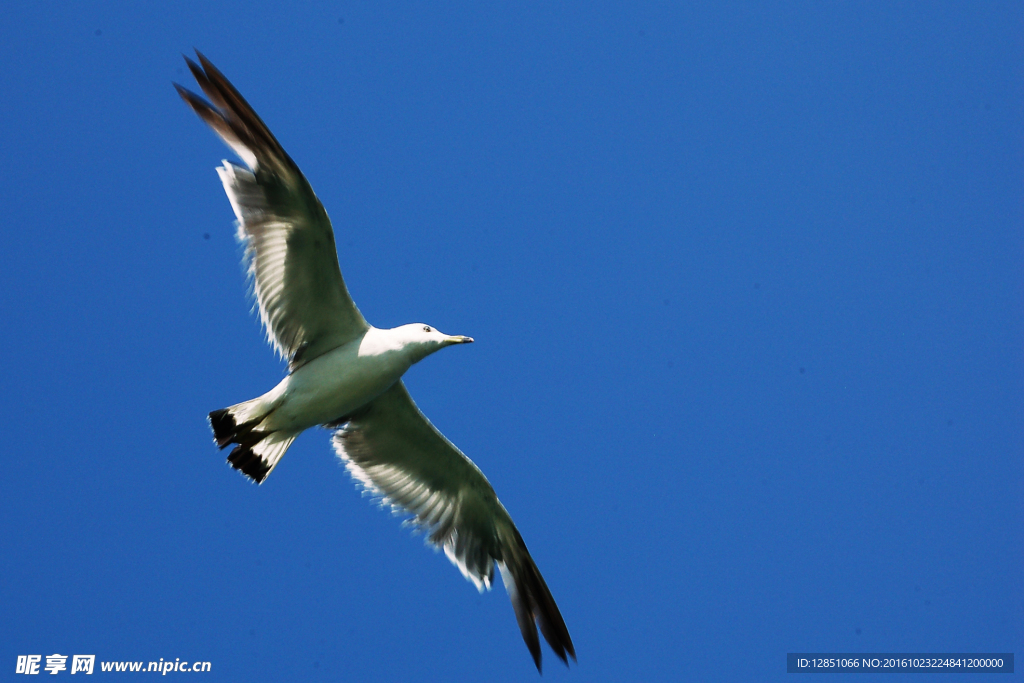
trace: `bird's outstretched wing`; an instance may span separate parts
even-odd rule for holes
[[[340,271],[332,227],[326,212],[302,173],[243,97],[203,55],[197,52],[200,65],[185,57],[189,67],[210,102],[176,84],[180,96],[244,161],[249,169],[224,161],[218,172],[238,220],[238,238],[243,244],[262,321],[276,350],[287,359],[292,370],[363,333],[369,326],[349,296]]]
[[[522,634],[539,670],[542,662],[537,626],[557,656],[567,663],[567,655],[576,658],[573,644],[558,608],[512,520],[481,471],[428,421],[416,406],[401,380],[354,414],[339,420],[333,442],[337,453],[355,479],[385,503],[412,514],[410,522],[424,531],[432,544],[442,548],[451,561],[481,590],[490,587],[496,565],[501,573]]]

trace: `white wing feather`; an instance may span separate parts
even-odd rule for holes
[[[249,170],[227,162],[217,169],[238,221],[238,238],[243,244],[261,319],[276,350],[289,361],[291,370],[352,339],[369,327],[350,297],[340,272],[332,226],[324,209],[306,179],[251,107],[217,69],[200,54],[201,67],[189,60],[189,66],[210,103],[178,85],[178,91],[187,104],[247,163]]]
[[[575,658],[574,648],[560,612],[512,520],[482,472],[429,422],[416,406],[401,380],[354,414],[341,419],[333,440],[336,452],[356,480],[383,503],[413,515],[407,522],[428,533],[427,541],[443,549],[446,555],[479,590],[491,587],[495,566],[501,571],[525,642],[540,668],[539,628],[552,648],[564,662],[567,654]]]

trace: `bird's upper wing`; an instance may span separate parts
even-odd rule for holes
[[[340,272],[332,227],[327,214],[302,173],[247,102],[229,82],[202,54],[197,53],[202,66],[186,58],[189,67],[210,103],[175,83],[181,98],[246,162],[248,169],[226,162],[217,169],[238,221],[238,239],[245,245],[247,262],[261,317],[271,342],[282,356],[288,359],[291,370],[358,336],[369,326],[349,296]]]
[[[427,533],[429,542],[443,549],[451,561],[481,590],[490,586],[496,565],[500,570],[526,644],[540,670],[541,657],[537,625],[558,657],[567,662],[566,653],[575,659],[574,648],[560,612],[512,520],[481,471],[428,421],[416,406],[400,379],[387,391],[356,412],[340,420],[333,441],[337,453],[355,479],[385,503],[413,515],[409,521]]]

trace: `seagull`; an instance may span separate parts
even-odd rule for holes
[[[557,656],[568,666],[567,654],[576,660],[575,649],[557,605],[510,516],[480,469],[430,423],[413,401],[401,378],[412,365],[445,347],[474,342],[471,337],[447,335],[421,322],[383,330],[369,325],[355,305],[342,278],[331,223],[308,181],[253,109],[218,69],[197,50],[198,63],[184,57],[207,100],[175,83],[179,96],[245,162],[245,167],[226,161],[216,169],[237,219],[237,231],[268,341],[288,364],[288,374],[276,387],[259,397],[208,414],[217,447],[235,446],[226,461],[258,485],[267,479],[300,432],[317,425],[333,429],[333,448],[355,481],[384,504],[410,516],[407,522],[426,534],[429,543],[440,549],[480,591],[490,589],[496,566],[510,598],[521,634],[540,673],[542,660],[537,627]]]

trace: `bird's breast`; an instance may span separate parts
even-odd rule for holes
[[[333,350],[305,364],[282,381],[283,387],[280,402],[271,417],[270,428],[297,431],[317,425],[328,423],[353,412],[381,394],[403,375],[408,366],[396,353],[359,354],[359,343],[354,342]]]

